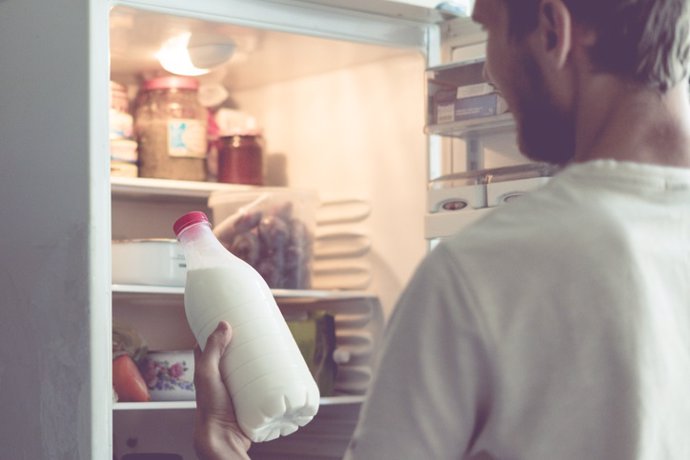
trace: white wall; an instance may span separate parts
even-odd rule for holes
[[[424,131],[424,58],[417,54],[405,54],[383,61],[278,84],[252,91],[231,94],[240,108],[256,116],[264,129],[267,154],[283,153],[287,156],[288,178],[292,186],[313,188],[319,191],[321,200],[345,198],[360,198],[371,202],[373,211],[366,223],[366,230],[374,240],[371,261],[375,269],[372,290],[380,295],[385,313],[389,314],[397,297],[426,251],[423,228],[426,192],[427,149]]]
[[[0,258],[0,403],[3,413],[0,425],[0,457],[4,459],[108,459],[110,416],[108,409],[110,396],[108,351],[110,331],[107,254],[109,233],[107,150],[107,3],[99,0],[1,0],[0,5],[0,157]],[[91,73],[89,63],[100,69]],[[95,35],[89,39],[91,25]]]

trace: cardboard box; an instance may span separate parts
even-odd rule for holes
[[[456,91],[456,99],[460,99],[478,96],[481,96],[497,92],[496,91],[495,87],[489,83],[484,82],[482,83],[472,84],[458,87]]]
[[[456,99],[450,102],[445,102],[442,97],[438,99],[435,108],[435,118],[434,122],[437,124],[450,123],[466,120],[488,117],[499,115],[507,112],[508,108],[504,99],[498,93],[494,93]]]

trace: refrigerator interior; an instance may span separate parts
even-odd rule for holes
[[[257,29],[154,13],[127,7],[115,7],[111,12],[111,80],[128,85],[132,98],[142,77],[160,72],[160,65],[153,56],[162,42],[182,30],[201,30],[236,40],[238,50],[229,63],[200,78],[202,83],[220,81],[230,93],[225,105],[256,116],[265,140],[264,153],[269,168],[266,186],[284,186],[316,190],[321,201],[355,199],[367,202],[372,210],[366,221],[360,223],[372,240],[372,262],[375,273],[371,290],[381,297],[385,313],[389,314],[398,292],[425,251],[422,223],[419,218],[424,209],[424,190],[427,178],[427,139],[423,131],[425,57],[417,50],[393,48]],[[172,237],[170,225],[179,212],[200,205],[205,197],[197,201],[168,199],[162,193],[158,201],[114,197],[113,203],[113,238]],[[127,212],[145,214],[149,219],[127,218]]]
[[[372,242],[365,260],[371,272],[371,281],[363,291],[345,289],[325,299],[305,293],[277,295],[279,306],[287,313],[324,309],[336,315],[337,341],[352,357],[343,367],[340,393],[323,399],[318,418],[292,436],[253,447],[252,458],[340,458],[352,432],[383,328],[399,293],[428,248],[424,238],[425,189],[428,177],[428,139],[424,132],[426,55],[418,48],[385,46],[309,36],[304,33],[284,32],[199,19],[197,15],[177,16],[117,5],[110,11],[111,80],[126,86],[132,101],[143,79],[162,73],[154,54],[166,39],[187,32],[215,40],[230,39],[236,46],[231,60],[198,79],[204,84],[221,84],[229,93],[224,105],[250,114],[258,119],[265,141],[264,152],[268,167],[265,185],[316,190],[322,202],[345,200],[365,203],[371,210],[366,216],[335,225],[331,229],[360,232]],[[241,190],[247,187],[213,183],[191,184],[164,180],[112,178],[112,239],[172,238],[171,222],[189,210],[202,210],[212,215],[206,203],[213,190]],[[131,403],[118,402],[113,404],[114,454],[118,460],[127,454],[165,452],[195,459],[191,447],[193,402]],[[150,350],[180,350],[193,348],[194,340],[185,320],[181,289],[113,285],[113,322],[131,326],[144,338]]]

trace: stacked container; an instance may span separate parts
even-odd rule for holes
[[[110,111],[109,115],[110,123],[110,143],[111,175],[115,176],[136,177],[138,174],[137,159],[137,144],[133,137],[133,118],[130,112],[128,95],[125,86],[111,80],[110,85]]]

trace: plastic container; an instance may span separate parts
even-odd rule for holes
[[[139,96],[135,113],[135,130],[139,147],[139,176],[144,177],[202,181],[206,179],[207,125],[207,111],[198,101],[198,81],[190,77],[169,76],[155,78],[145,82]]]
[[[131,178],[138,177],[138,166],[134,163],[123,161],[112,160],[110,163],[110,175],[113,177],[127,177]]]
[[[335,317],[323,311],[312,311],[285,318],[289,328],[318,386],[320,394],[324,396],[332,396],[337,366],[333,358],[336,343],[335,326]]]
[[[185,284],[186,266],[184,255],[180,247],[174,239],[164,239],[147,239],[113,240],[112,245],[112,283],[117,284],[129,284],[179,287]]]
[[[430,182],[428,188],[428,212],[433,213],[467,211],[486,207],[486,188],[480,171],[468,171],[439,177]]]
[[[133,118],[129,108],[129,100],[126,87],[111,80],[110,85],[110,107],[109,116],[110,132],[109,136],[111,168],[111,176],[126,177],[138,177],[138,159],[137,144],[134,140],[133,125]]]
[[[519,198],[533,190],[541,187],[549,181],[552,175],[558,171],[558,167],[544,163],[530,163],[530,164],[499,168],[484,170],[483,175],[483,180],[486,184],[487,194],[487,206],[491,207],[498,206]]]
[[[316,383],[264,279],[248,264],[226,250],[213,233],[206,215],[200,212],[190,212],[178,219],[173,226],[175,233],[183,248],[187,265],[187,274],[184,299],[187,320],[199,344],[203,348],[209,335],[217,326],[220,320],[227,320],[233,326],[233,339],[224,356],[220,366],[221,374],[233,402],[239,425],[245,434],[254,442],[268,441],[291,433],[311,421],[318,411],[320,394]]]
[[[315,216],[318,205],[318,195],[310,190],[266,188],[259,191],[243,192],[215,192],[210,195],[208,205],[213,214],[214,233],[228,250],[254,267],[264,278],[272,289],[311,289],[312,280],[314,235],[316,226]]]

